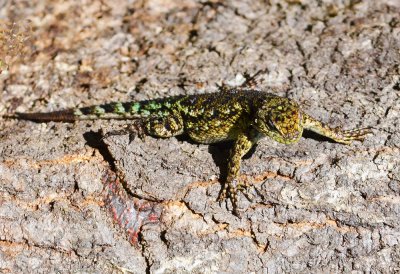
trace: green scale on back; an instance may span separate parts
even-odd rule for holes
[[[304,129],[312,131],[343,144],[349,144],[354,140],[363,140],[367,134],[371,133],[370,129],[343,130],[339,128],[332,128],[313,118],[301,110],[298,104],[293,100],[254,89],[239,88],[208,94],[176,96],[151,100],[129,102],[119,102],[75,109],[45,113],[18,113],[8,117],[38,121],[70,121],[90,119],[142,119],[144,131],[150,135],[163,138],[186,134],[193,140],[199,143],[214,143],[229,140],[233,140],[228,166],[228,173],[219,197],[219,201],[230,197],[234,213],[237,214],[237,192],[246,190],[249,185],[239,180],[240,163],[242,158],[261,137],[268,137],[280,143],[289,144],[298,142],[302,135]]]

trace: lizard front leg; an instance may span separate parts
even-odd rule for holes
[[[237,190],[242,191],[246,189],[248,185],[245,183],[239,180],[240,169],[241,161],[242,157],[247,153],[256,142],[256,138],[252,138],[251,134],[241,133],[237,138],[235,142],[233,147],[230,152],[228,167],[227,177],[219,196],[218,200],[221,201],[227,197],[231,200],[234,214],[238,216],[237,205]]]
[[[357,129],[349,130],[343,130],[340,128],[331,128],[307,114],[304,113],[302,122],[303,128],[312,131],[321,135],[329,138],[339,143],[350,144],[354,140],[363,141],[367,134],[373,133],[370,128]]]

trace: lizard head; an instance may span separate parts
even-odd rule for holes
[[[279,97],[273,97],[263,101],[256,114],[254,122],[254,127],[263,134],[281,143],[289,144],[298,142],[303,133],[302,118],[302,113],[297,103],[287,98]]]

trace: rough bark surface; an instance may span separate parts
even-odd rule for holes
[[[327,123],[347,128],[372,126],[374,134],[364,141],[345,146],[307,135],[296,145],[283,145],[264,138],[242,165],[242,175],[259,191],[255,201],[250,202],[240,196],[241,219],[232,215],[229,204],[218,204],[216,200],[220,187],[218,180],[226,161],[228,145],[198,145],[181,138],[157,139],[150,137],[129,141],[128,136],[114,136],[101,140],[101,132],[121,127],[125,122],[104,121],[46,124],[0,119],[0,272],[109,272],[129,271],[136,273],[301,273],[393,273],[400,270],[400,2],[396,0],[376,1],[311,1],[306,0],[238,1],[127,1],[123,0],[51,1],[0,1],[0,20],[30,27],[21,30],[29,39],[24,52],[5,59],[9,66],[0,73],[0,113],[56,110],[105,102],[217,91],[220,84],[239,85],[244,74],[266,69],[261,86],[268,91],[295,99],[310,114]],[[111,172],[119,174],[128,199],[146,199],[163,210],[157,222],[143,223],[135,244],[116,222],[104,202],[105,184],[104,175]]]

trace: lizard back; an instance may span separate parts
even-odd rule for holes
[[[201,143],[213,143],[226,140],[234,140],[240,132],[250,127],[250,119],[254,111],[254,104],[257,98],[267,95],[267,93],[251,90],[234,90],[186,97],[179,101],[181,114],[183,119],[184,131],[195,141]]]

